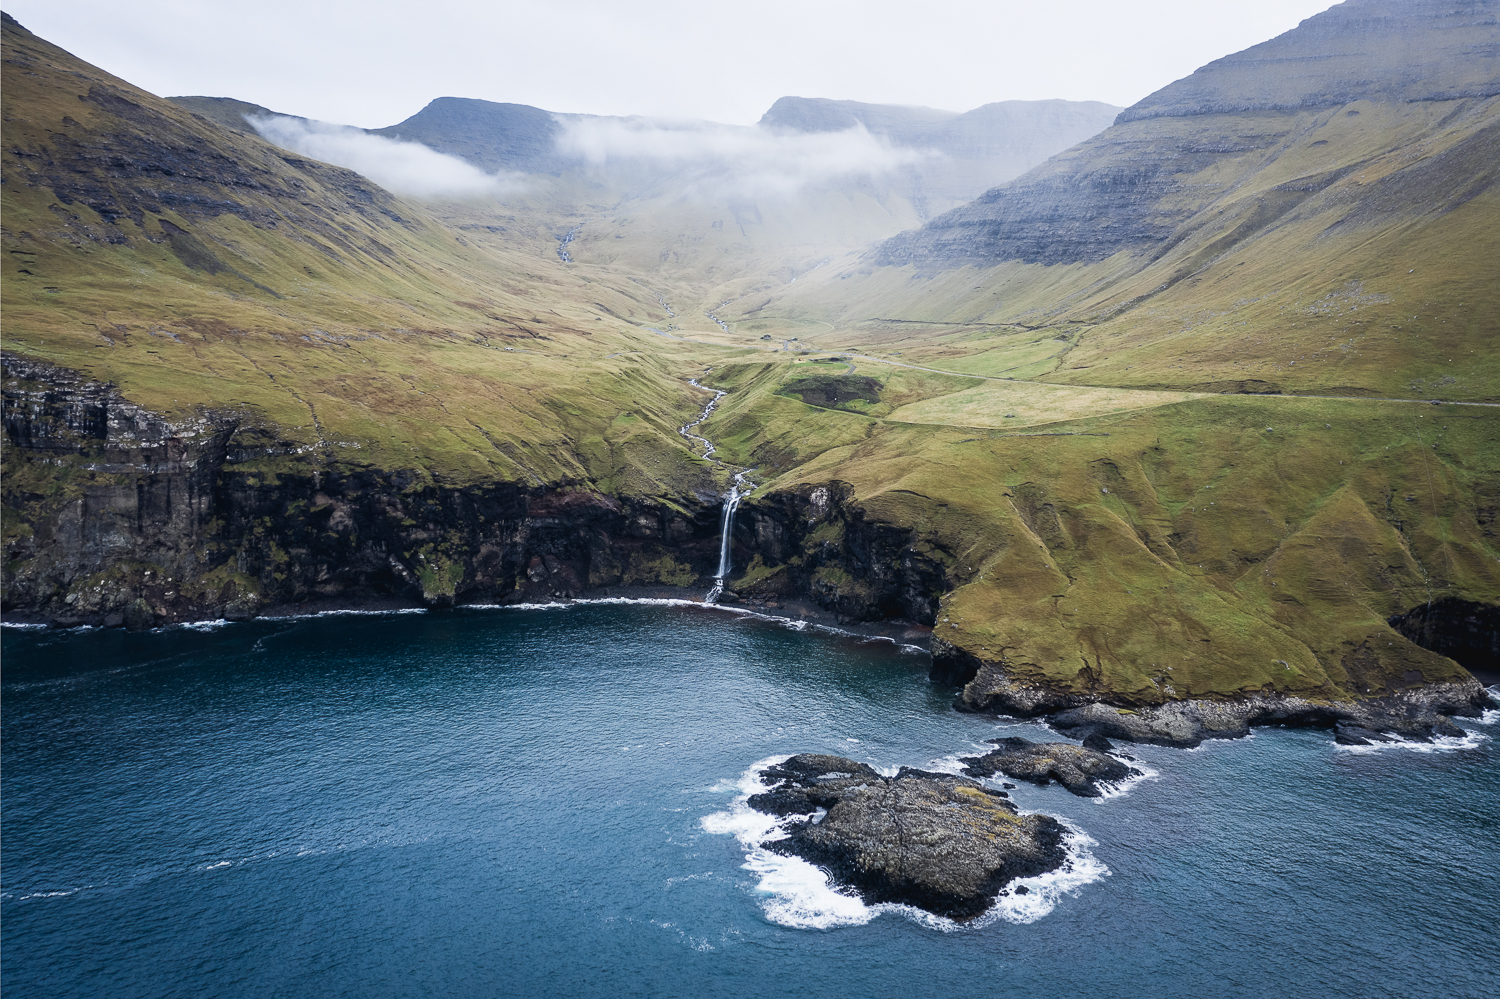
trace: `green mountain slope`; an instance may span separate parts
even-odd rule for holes
[[[871,258],[833,266],[819,282],[755,304],[759,318],[830,322],[846,331],[838,343],[891,344],[928,324],[968,325],[964,344],[929,345],[908,356],[952,367],[961,356],[984,355],[959,367],[1086,384],[1493,400],[1500,380],[1495,351],[1484,349],[1497,326],[1500,130],[1500,67],[1493,53],[1500,38],[1492,5],[1404,4],[1351,0],[1260,46],[1212,64],[1123,113],[1115,126],[965,207],[884,243]],[[1007,348],[1020,328],[1049,328],[1066,343],[1043,357]],[[1446,68],[1441,75],[1412,74],[1412,46]],[[1232,112],[1218,93],[1238,94]]]
[[[619,411],[650,405],[663,449],[681,443],[671,429],[695,408],[676,363],[633,365],[631,376],[652,386],[640,402],[608,355],[634,345],[629,316],[648,323],[663,315],[654,296],[627,282],[608,288],[567,270],[550,253],[510,247],[478,249],[417,205],[398,200],[355,173],[292,155],[244,132],[233,132],[88,66],[7,19],[4,25],[5,64],[4,242],[8,264],[3,283],[6,348],[111,382],[138,404],[179,419],[205,409],[234,408],[289,439],[374,466],[424,468],[449,479],[585,479],[601,474],[567,441],[606,435]],[[522,443],[540,449],[523,467],[511,456]],[[559,398],[597,399],[602,405],[556,406]]]

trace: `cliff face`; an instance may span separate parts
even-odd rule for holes
[[[643,499],[622,500],[580,488],[534,489],[503,482],[472,488],[445,488],[417,475],[342,466],[235,412],[205,412],[192,422],[173,422],[123,399],[115,389],[63,369],[6,355],[4,367],[5,458],[5,609],[64,623],[118,624],[139,599],[149,606],[148,622],[253,615],[260,607],[320,600],[346,604],[383,599],[447,605],[455,601],[567,596],[599,584],[693,582],[698,576],[682,558],[708,562],[716,548],[716,510],[692,499],[673,507]]]
[[[49,364],[4,355],[4,607],[7,613],[63,624],[132,625],[254,615],[266,607],[481,603],[574,597],[624,587],[707,587],[718,558],[720,498],[711,492],[664,497],[607,495],[582,484],[535,488],[508,482],[449,487],[416,473],[352,467],[290,441],[241,412],[206,412],[189,421],[171,421],[123,398],[114,387]],[[867,521],[844,487],[834,484],[779,494],[743,510],[736,523],[735,560],[755,567],[741,588],[750,597],[807,599],[852,621],[899,617],[930,623],[945,587],[941,556],[908,532]]]
[[[751,563],[739,566],[731,577],[741,594],[752,597],[808,597],[822,607],[848,620],[865,621],[894,618],[930,625],[935,621],[941,599],[951,587],[947,568],[952,559],[941,543],[915,531],[874,519],[855,501],[853,489],[845,482],[802,485],[770,495],[742,509],[736,521],[736,550]]]
[[[1490,97],[1500,92],[1500,10],[1491,0],[1348,0],[1302,22],[1297,28],[1241,52],[1219,59],[1154,93],[1119,114],[1120,123],[1152,118],[1341,106],[1355,101],[1418,102]]]
[[[1208,213],[1219,199],[1259,188],[1255,210],[1238,220],[1237,241],[1257,233],[1348,174],[1374,152],[1347,121],[1382,105],[1406,105],[1405,117],[1391,133],[1431,131],[1500,92],[1500,20],[1492,3],[1431,0],[1348,0],[1272,40],[1209,64],[1120,113],[1114,126],[1012,182],[883,244],[874,255],[878,264],[947,267],[1014,260],[1045,264],[1098,262],[1124,249],[1153,259],[1183,240],[1189,227],[1222,226],[1224,215]],[[1493,172],[1479,167],[1484,183],[1449,190],[1441,183],[1412,184],[1411,177],[1381,177],[1373,194],[1379,216],[1444,210],[1494,183]],[[1469,143],[1480,160],[1493,154],[1495,136],[1483,130]],[[1327,163],[1311,173],[1297,155],[1312,145]],[[1399,135],[1407,143],[1421,136]]]

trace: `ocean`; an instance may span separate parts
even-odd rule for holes
[[[1272,729],[1188,751],[1121,744],[1144,775],[1095,800],[1023,783],[1010,793],[1023,810],[1054,814],[1069,827],[1070,864],[971,924],[954,924],[902,906],[864,906],[809,865],[758,848],[771,823],[744,806],[759,766],[797,752],[837,753],[891,772],[901,765],[948,770],[996,736],[1057,739],[1041,724],[953,712],[953,689],[928,683],[924,652],[789,622],[691,605],[622,603],[331,616],[172,628],[148,633],[3,629],[0,987],[7,998],[129,996],[834,996],[1474,997],[1500,995],[1496,886],[1500,884],[1500,777],[1493,738],[1500,712],[1459,723],[1471,734],[1435,745],[1339,748],[1328,731]]]

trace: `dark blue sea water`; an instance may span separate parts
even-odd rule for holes
[[[470,611],[270,621],[143,634],[4,631],[2,987],[6,998],[89,996],[568,996],[1321,997],[1500,996],[1500,776],[1488,726],[1441,750],[1338,751],[1326,732],[1273,730],[1195,751],[1129,748],[1155,775],[1099,802],[1025,784],[1013,793],[1023,806],[1061,816],[1077,829],[1073,875],[1038,885],[1030,904],[963,928],[897,909],[871,911],[746,848],[745,774],[759,760],[800,751],[838,752],[882,766],[942,767],[999,733],[1046,737],[1044,728],[953,713],[950,690],[926,683],[926,659],[889,646],[681,607],[592,605],[563,610]]]

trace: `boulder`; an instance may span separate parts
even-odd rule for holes
[[[143,598],[137,598],[124,608],[122,616],[125,627],[130,631],[143,631],[154,627],[156,614],[150,604]]]
[[[989,777],[998,772],[1014,778],[1044,785],[1056,780],[1077,796],[1099,797],[1103,794],[1096,781],[1118,781],[1138,775],[1139,771],[1105,753],[1066,743],[1034,743],[1021,737],[988,740],[1000,748],[982,756],[963,758],[964,773],[977,777]]]

